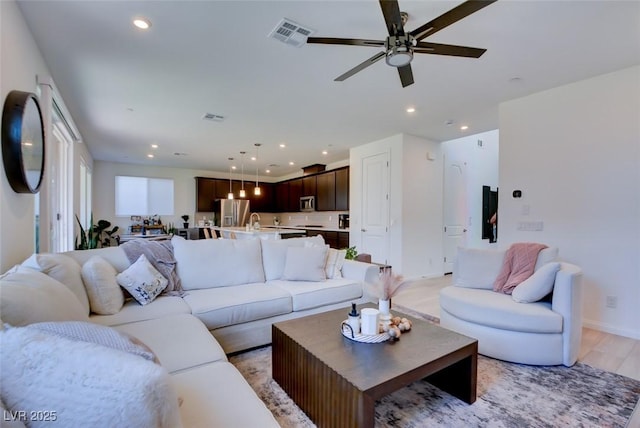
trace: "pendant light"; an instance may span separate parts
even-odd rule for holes
[[[258,173],[259,171],[257,163],[258,161],[258,151],[261,144],[257,143],[253,144],[256,148],[256,184],[254,190],[254,195],[258,196],[261,195],[261,190],[259,186],[259,178]]]
[[[242,198],[246,198],[246,192],[244,188],[244,155],[246,154],[245,150],[240,152],[241,156],[241,189],[239,193],[239,197]]]
[[[235,159],[231,157],[227,159],[230,161],[229,168],[229,191],[227,199],[232,200],[234,199],[234,195],[232,189],[232,161]]]

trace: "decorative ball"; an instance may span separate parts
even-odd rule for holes
[[[397,339],[401,336],[401,332],[400,329],[396,326],[391,326],[388,332],[391,338],[393,338]]]

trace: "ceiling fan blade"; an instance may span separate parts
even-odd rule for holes
[[[384,52],[380,52],[346,72],[333,80],[336,81],[343,81],[373,64],[381,59],[385,57],[386,53]]]
[[[403,88],[408,86],[414,83],[414,81],[411,67],[410,63],[406,65],[398,68],[398,71],[402,85]]]
[[[318,37],[307,37],[307,43],[322,44],[350,45],[361,46],[368,46],[379,47],[384,46],[385,42],[377,40],[357,39],[336,38]]]
[[[397,0],[379,0],[382,11],[388,31],[390,36],[394,36],[398,35],[401,36],[405,34],[402,22],[401,15],[399,7]]]
[[[421,53],[454,56],[463,57],[478,58],[486,52],[486,49],[453,45],[424,42],[418,42],[416,46],[412,49],[414,53]]]
[[[498,0],[468,0],[431,21],[412,31],[411,34],[413,36],[419,41],[474,13]]]

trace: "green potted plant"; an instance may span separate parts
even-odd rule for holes
[[[119,225],[109,230],[111,223],[106,220],[99,220],[97,224],[93,224],[93,214],[91,214],[90,221],[90,226],[86,231],[83,227],[77,215],[75,216],[80,229],[80,236],[75,238],[75,250],[81,250],[92,249],[111,246],[112,240],[114,239],[118,239],[116,233],[119,229]]]
[[[345,259],[351,260],[355,260],[355,259],[358,254],[358,253],[355,246],[354,246],[346,249]]]
[[[183,226],[185,229],[189,227],[189,222],[188,224],[189,219],[189,215],[185,214],[186,215],[182,215],[181,217],[183,220],[184,221]]]

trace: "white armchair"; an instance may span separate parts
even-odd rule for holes
[[[510,295],[494,292],[491,286],[501,267],[504,251],[494,250],[460,250],[454,272],[454,285],[441,289],[440,300],[440,324],[446,328],[477,339],[480,354],[507,361],[535,365],[560,365],[571,366],[576,362],[580,347],[582,327],[582,273],[580,267],[566,263],[560,263],[560,270],[556,273],[552,292],[549,297],[532,303],[518,303]],[[536,270],[556,256],[557,248],[541,251],[536,266]]]

